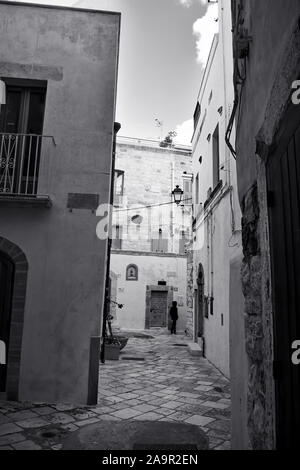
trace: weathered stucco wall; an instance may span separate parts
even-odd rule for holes
[[[245,20],[244,26],[252,38],[248,63],[249,68],[246,81],[243,89],[242,110],[239,116],[239,126],[237,136],[237,149],[239,157],[237,167],[239,192],[241,204],[246,193],[257,181],[257,169],[255,156],[256,148],[256,137],[263,124],[275,78],[279,75],[278,65],[286,54],[286,46],[299,16],[299,0],[253,0],[249,1],[245,0],[243,16]],[[288,70],[282,70],[283,75]],[[289,83],[290,91],[292,83]],[[283,90],[278,90],[279,94]]]
[[[170,204],[173,200],[172,192],[178,184],[183,190],[183,182],[184,172],[191,174],[191,152],[172,148],[166,149],[159,147],[158,143],[134,139],[126,139],[121,137],[117,140],[115,169],[124,171],[124,195],[122,199],[123,203],[121,207],[114,210],[113,224],[122,225],[122,249],[128,250],[151,251],[151,238],[158,238],[159,229],[162,229],[162,238],[168,240],[168,253],[179,253],[179,234],[180,226],[184,223],[189,230],[191,225],[191,201],[185,204],[185,208],[178,207],[174,204]],[[140,215],[143,219],[139,227],[130,220],[135,215]],[[125,207],[142,208],[135,211],[124,211]],[[148,209],[144,206],[154,206]],[[165,203],[165,205],[154,207]]]
[[[248,429],[251,445],[255,449],[272,449],[276,448],[275,423],[275,408],[273,370],[273,317],[267,196],[265,170],[265,160],[290,100],[292,83],[300,76],[300,38],[299,23],[300,7],[299,0],[279,0],[275,2],[271,0],[253,0],[249,2],[232,2],[245,5],[242,11],[243,27],[251,38],[249,55],[246,59],[246,78],[244,83],[237,125],[237,136],[236,145],[239,194],[243,213],[243,241],[244,259],[242,269],[242,282],[245,304],[246,349],[249,361],[248,392]]]
[[[230,295],[229,283],[230,275],[230,260],[240,252],[241,248],[241,244],[238,235],[233,236],[231,231],[230,220],[230,208],[227,194],[219,203],[217,208],[209,219],[205,222],[205,231],[200,227],[197,232],[197,237],[194,243],[194,289],[197,289],[197,279],[199,264],[202,264],[204,271],[204,295],[210,298],[213,294],[213,315],[208,308],[208,318],[204,318],[205,356],[223,372],[229,378],[229,355]]]
[[[121,252],[113,252],[111,259],[111,270],[118,275],[117,286],[117,302],[124,304],[124,308],[116,311],[117,322],[120,327],[126,329],[140,330],[145,329],[146,299],[146,286],[158,285],[158,281],[165,280],[168,286],[175,288],[173,291],[173,300],[179,302],[178,309],[179,317],[178,324],[178,332],[184,332],[186,328],[186,289],[187,261],[186,257],[164,256],[157,256],[148,254]],[[138,281],[130,281],[126,280],[126,267],[130,264],[135,264],[138,268]]]
[[[192,242],[188,247],[187,254],[187,282],[186,280],[187,285],[186,308],[186,332],[189,337],[193,339],[194,333],[194,314],[193,310],[194,304],[194,289],[193,274],[194,270],[193,261],[193,246]]]
[[[247,450],[249,443],[247,419],[247,392],[248,370],[248,360],[246,352],[245,336],[244,299],[240,275],[242,260],[242,254],[239,254],[236,258],[232,259],[230,265],[230,333],[230,372],[232,421],[231,423],[232,433],[232,450]]]
[[[183,207],[175,205],[172,192],[177,184],[184,190],[184,178],[191,175],[191,152],[189,148],[161,148],[158,142],[123,137],[119,137],[117,142],[115,168],[124,172],[124,191],[119,206],[115,203],[113,218],[113,224],[121,226],[121,250],[112,251],[111,269],[118,277],[118,289],[117,296],[118,302],[125,303],[125,308],[117,312],[118,323],[122,328],[133,329],[144,329],[146,325],[145,321],[146,305],[146,286],[157,285],[158,281],[163,280],[167,281],[167,285],[177,288],[179,292],[174,292],[174,300],[179,300],[183,302],[179,309],[180,318],[178,325],[179,331],[185,331],[187,324],[191,319],[191,312],[187,312],[187,301],[186,297],[187,281],[187,256],[180,256],[179,241],[182,231],[186,229],[190,232],[187,237],[191,236],[191,201],[187,201]],[[138,282],[126,281],[126,267],[130,264],[138,265],[139,272]],[[152,252],[155,248],[152,244],[152,240],[158,240],[160,229],[162,233],[162,239],[165,240],[164,253]],[[139,216],[142,223],[136,223],[131,219],[135,216]]]
[[[51,209],[31,207],[0,206],[0,234],[20,247],[27,257],[29,267],[21,362],[21,376],[19,396],[20,400],[87,402],[88,394],[90,337],[100,335],[106,252],[106,242],[96,238],[97,217],[89,210],[74,210],[70,212],[67,208],[67,193],[90,193],[99,195],[99,202],[109,202],[109,195],[120,16],[115,14],[8,4],[0,4],[0,76],[7,77],[48,80],[43,134],[54,136],[57,146],[47,141],[42,150],[42,164],[38,193],[49,195],[53,203]]]
[[[206,68],[199,91],[198,102],[201,108],[201,113],[195,131],[193,139],[193,155],[194,199],[197,203],[197,192],[199,207],[195,203],[194,243],[193,247],[194,263],[193,275],[194,279],[194,289],[198,289],[197,282],[200,263],[203,267],[204,273],[204,296],[209,300],[208,318],[204,318],[204,346],[205,356],[222,371],[229,378],[229,355],[230,293],[229,279],[230,275],[230,260],[241,252],[241,239],[240,234],[241,214],[238,199],[236,179],[236,164],[225,143],[225,135],[233,103],[233,94],[232,73],[233,65],[232,52],[231,19],[229,4],[219,1],[219,34],[215,36]],[[217,126],[219,126],[219,179],[223,182],[216,190],[214,197],[209,200],[209,193],[215,189],[213,178],[213,135]],[[197,324],[196,314],[198,309],[194,304],[194,319]],[[197,179],[200,183],[197,189]]]

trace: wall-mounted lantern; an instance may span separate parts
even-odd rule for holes
[[[174,198],[174,202],[179,206],[182,200],[182,197],[184,193],[179,186],[178,184],[175,189],[172,192],[172,194]]]

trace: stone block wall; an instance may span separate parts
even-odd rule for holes
[[[192,246],[189,246],[187,252],[187,284],[186,307],[186,333],[189,337],[193,337],[194,326],[193,315],[194,294],[193,279],[193,274],[194,270],[193,265],[193,250]]]
[[[172,204],[173,199],[172,192],[177,184],[183,189],[183,184],[184,173],[191,174],[191,150],[179,150],[172,148],[160,148],[157,142],[150,144],[146,141],[131,139],[128,144],[125,138],[120,137],[117,143],[115,168],[124,172],[124,193],[120,207],[114,207],[113,224],[122,227],[122,250],[150,252],[152,248],[151,239],[159,239],[159,229],[162,233],[162,239],[167,241],[167,253],[179,253],[179,238],[184,227],[191,229],[191,201],[185,204],[184,208]],[[132,221],[132,216],[141,216],[141,223],[137,224]]]
[[[267,234],[267,219],[266,196],[263,180],[263,167],[261,164],[258,181],[247,193],[242,204],[243,217],[242,221],[243,233],[243,251],[244,257],[241,270],[242,287],[245,301],[245,337],[249,368],[247,405],[248,413],[248,430],[252,449],[272,449],[274,445],[274,396],[272,372],[273,353],[272,342],[272,325],[271,283],[269,260],[269,244]]]

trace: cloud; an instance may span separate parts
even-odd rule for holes
[[[188,8],[192,5],[193,1],[194,0],[179,0],[180,4]]]
[[[185,121],[177,126],[175,130],[177,134],[176,138],[174,139],[175,143],[180,144],[187,145],[191,145],[191,141],[194,129],[193,120],[194,119],[190,119],[190,120]]]
[[[210,50],[214,35],[218,32],[218,21],[215,20],[218,18],[218,4],[210,4],[204,16],[197,19],[193,25],[193,33],[196,37],[197,61],[200,64],[205,68]]]
[[[180,4],[188,8],[193,4],[195,0],[179,0]],[[206,5],[207,4],[207,0],[198,0],[202,5]]]

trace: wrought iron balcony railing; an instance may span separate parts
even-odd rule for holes
[[[22,134],[0,133],[0,194],[10,195],[33,196],[37,195],[41,156],[42,145],[44,139],[52,139],[53,144],[56,145],[53,136],[49,136],[33,134]]]

